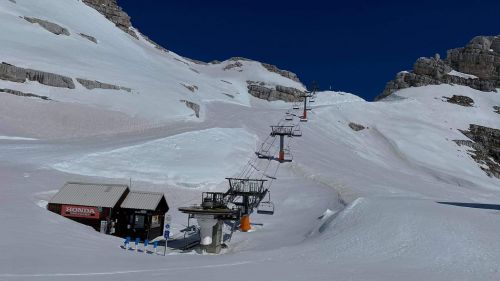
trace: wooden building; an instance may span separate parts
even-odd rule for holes
[[[85,183],[77,182],[67,182],[49,202],[47,208],[51,211],[78,222],[92,227],[97,231],[121,237],[127,237],[145,239],[152,239],[162,235],[165,214],[169,208],[163,193],[139,191],[131,191],[127,185],[117,184]]]
[[[164,222],[165,214],[169,208],[163,193],[139,191],[131,191],[120,205],[118,220],[120,223],[117,232],[123,237],[140,237],[142,240],[147,239],[151,240],[159,236],[163,235]]]

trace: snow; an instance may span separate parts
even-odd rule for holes
[[[498,179],[488,177],[462,147],[452,141],[466,138],[459,130],[475,124],[498,128],[498,116],[492,108],[500,103],[499,94],[482,92],[463,86],[442,85],[403,89],[396,93],[401,99],[370,102],[344,92],[319,92],[306,123],[300,123],[304,136],[290,140],[294,161],[280,166],[271,191],[276,210],[274,216],[252,215],[252,222],[262,224],[248,233],[236,232],[222,255],[200,255],[171,250],[167,257],[121,250],[122,239],[100,234],[90,228],[45,210],[46,201],[68,180],[128,183],[132,177],[134,189],[165,192],[172,217],[172,234],[177,237],[188,221],[176,208],[200,202],[201,191],[226,190],[225,178],[239,173],[248,161],[255,161],[254,149],[269,136],[269,126],[281,121],[290,104],[259,101],[246,93],[246,80],[263,79],[269,85],[304,86],[267,71],[258,62],[242,61],[241,68],[223,70],[231,61],[208,65],[194,64],[173,53],[162,53],[143,41],[131,38],[79,1],[55,0],[18,0],[16,4],[6,1],[0,3],[1,42],[0,59],[17,65],[132,87],[135,93],[105,90],[88,91],[79,85],[74,91],[50,88],[36,83],[20,84],[0,81],[0,86],[50,96],[56,103],[2,94],[0,98],[0,189],[0,221],[4,227],[0,233],[0,280],[135,280],[139,279],[198,280],[271,280],[499,280],[500,256],[498,210],[449,206],[437,202],[482,203],[497,204],[500,199]],[[68,28],[73,36],[58,37],[20,19],[20,14],[52,20]],[[474,108],[444,102],[442,96],[466,95],[474,100]],[[200,103],[203,118],[197,119],[180,101],[187,99]],[[97,37],[97,45],[77,36],[78,31]],[[347,125],[352,121],[367,128],[356,132]],[[185,88],[181,83],[200,87],[194,93]],[[257,167],[262,170],[268,162],[257,159]]]
[[[454,76],[456,76],[468,79],[478,79],[478,77],[473,75],[460,72],[453,70],[446,74]]]
[[[256,137],[242,129],[231,129],[211,128],[213,129],[202,130],[184,133],[140,144],[123,147],[109,151],[91,153],[78,158],[71,156],[70,160],[54,164],[52,167],[58,170],[70,173],[91,176],[96,176],[121,179],[130,177],[134,180],[188,187],[202,187],[206,188],[217,184],[228,175],[232,175],[240,171],[245,163],[232,163],[231,159],[245,158],[252,154],[256,146]],[[211,163],[223,163],[223,165],[216,166]]]
[[[0,136],[0,140],[28,140],[30,141],[35,140],[37,139],[31,138],[20,137],[10,136]]]

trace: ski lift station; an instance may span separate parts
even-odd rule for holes
[[[128,185],[114,184],[68,182],[52,197],[47,206],[48,210],[75,221],[92,227],[97,231],[102,233],[114,235],[120,237],[136,237],[142,240],[155,238],[162,235],[165,215],[169,208],[167,202],[163,193],[143,191],[131,191]]]

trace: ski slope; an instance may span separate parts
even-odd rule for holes
[[[485,93],[461,86],[443,85],[404,89],[396,93],[398,97],[373,103],[345,92],[319,92],[306,123],[300,123],[303,135],[290,141],[294,162],[280,165],[271,193],[277,209],[274,216],[252,215],[254,230],[247,233],[236,232],[222,255],[202,255],[171,250],[165,257],[124,251],[120,247],[122,239],[97,233],[92,229],[45,210],[46,201],[67,181],[98,181],[128,183],[132,178],[133,189],[164,191],[169,204],[174,238],[187,223],[187,217],[177,211],[178,207],[199,203],[202,191],[227,189],[224,177],[237,175],[246,164],[255,158],[254,151],[269,135],[271,125],[286,121],[283,114],[292,106],[281,102],[268,103],[251,97],[246,90],[246,80],[262,80],[271,85],[303,86],[266,70],[258,62],[242,61],[242,69],[222,70],[233,61],[206,65],[196,64],[173,53],[162,53],[142,39],[137,41],[116,28],[99,14],[78,1],[56,0],[39,1],[17,0],[17,4],[7,1],[0,2],[1,60],[15,65],[97,80],[132,88],[132,93],[107,90],[88,90],[80,86],[69,92],[32,82],[21,84],[0,80],[0,86],[50,96],[55,102],[0,94],[0,223],[0,280],[174,280],[329,280],[498,280],[500,276],[499,210],[470,208],[438,203],[443,202],[495,204],[499,203],[499,180],[486,175],[463,147],[457,146],[453,140],[467,138],[457,130],[476,124],[498,128],[500,116],[492,110],[500,101],[499,93]],[[60,38],[19,18],[20,15],[44,18],[67,27],[72,35],[67,38]],[[474,99],[474,107],[463,107],[445,102],[443,96],[465,95]],[[188,99],[201,105],[201,118],[197,118],[179,99]],[[78,36],[79,31],[96,37],[100,43],[95,45]],[[348,125],[351,121],[367,127],[356,133]],[[199,90],[192,92],[180,84],[198,85]],[[259,167],[265,167],[266,162],[257,162]]]

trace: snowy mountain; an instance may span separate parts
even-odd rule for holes
[[[293,74],[259,62],[238,58],[209,63],[196,62],[156,46],[120,18],[114,22],[88,4],[94,1],[58,0],[2,0],[0,4],[0,61],[5,62],[0,67],[0,219],[3,226],[0,236],[0,280],[135,280],[139,278],[199,280],[281,280],[499,280],[500,252],[498,214],[500,181],[497,177],[500,93],[454,82],[449,78],[495,80],[467,70],[465,66],[436,58],[423,61],[415,71],[402,73],[399,82],[379,102],[368,102],[352,94],[341,92],[319,92],[306,123],[300,123],[303,136],[290,140],[293,162],[280,165],[271,191],[276,210],[274,216],[252,215],[255,231],[235,234],[222,255],[200,255],[172,250],[166,257],[127,252],[120,249],[121,239],[104,234],[45,210],[46,201],[68,180],[127,183],[131,177],[135,188],[164,192],[170,207],[174,237],[181,237],[188,218],[177,211],[178,207],[199,203],[201,192],[227,189],[224,177],[238,175],[250,162],[255,164],[255,173],[269,164],[256,159],[254,152],[269,135],[269,126],[279,123],[299,124],[298,119],[285,121],[285,111],[298,114],[290,105],[305,88]]]

